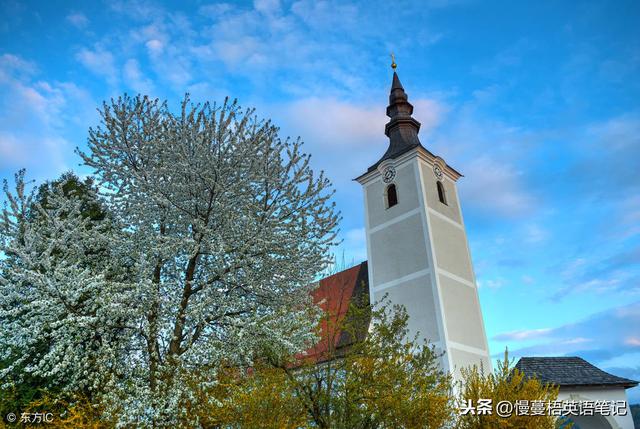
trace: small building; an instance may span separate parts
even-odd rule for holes
[[[551,383],[560,387],[558,400],[581,402],[583,409],[579,414],[594,414],[588,415],[571,416],[571,420],[581,429],[633,429],[634,425],[631,414],[626,393],[626,389],[637,386],[638,382],[610,374],[596,367],[580,357],[522,357],[515,366],[527,376],[535,376],[544,383]]]

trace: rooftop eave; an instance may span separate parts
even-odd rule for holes
[[[464,176],[459,172],[448,164],[440,157],[434,154],[420,144],[417,146],[403,153],[392,159],[395,164],[401,163],[410,158],[416,156],[418,157],[430,165],[437,163],[441,166],[444,174],[452,180],[455,181]],[[371,167],[369,167],[368,171],[353,179],[363,185],[381,174],[376,167],[381,162],[379,161]]]
[[[597,383],[573,384],[569,383],[565,384],[556,384],[561,388],[580,388],[587,389],[596,388],[601,389],[599,388],[605,389],[615,387],[621,387],[625,389],[636,387],[639,383],[629,379],[629,382],[609,383]]]

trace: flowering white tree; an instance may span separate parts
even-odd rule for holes
[[[301,142],[278,139],[278,129],[269,122],[257,120],[252,111],[243,111],[234,103],[194,105],[185,97],[179,114],[172,113],[165,104],[143,97],[124,96],[103,105],[101,125],[89,131],[88,153],[80,153],[86,165],[93,168],[102,202],[111,216],[97,226],[81,215],[78,201],[56,195],[40,210],[42,222],[30,222],[26,213],[30,203],[20,176],[16,193],[8,193],[9,206],[5,208],[0,226],[3,252],[8,256],[0,267],[0,319],[3,323],[0,345],[12,344],[11,352],[34,375],[60,375],[66,390],[90,390],[124,423],[169,425],[186,412],[181,405],[191,400],[190,384],[196,371],[200,383],[212,383],[220,361],[250,362],[253,351],[266,345],[290,352],[303,349],[310,338],[307,286],[329,262],[329,247],[334,244],[338,221],[329,181],[321,174],[315,175],[309,164],[309,156],[301,153]],[[101,264],[86,264],[91,248],[103,249]]]
[[[6,182],[4,188],[7,199],[0,221],[0,250],[3,256],[0,260],[0,344],[1,380],[6,384],[11,381],[36,387],[67,388],[89,395],[105,386],[109,378],[118,376],[117,360],[126,345],[121,334],[128,316],[126,308],[116,305],[127,298],[131,286],[122,281],[124,271],[107,256],[112,223],[103,216],[96,204],[97,198],[90,187],[83,189],[84,194],[68,197],[60,184],[45,194],[31,195],[25,191],[24,170],[16,175],[16,192],[10,193]],[[88,214],[96,210],[94,218]]]

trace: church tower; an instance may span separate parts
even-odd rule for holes
[[[440,158],[422,146],[417,135],[421,124],[412,117],[413,108],[393,66],[394,71],[388,106],[386,112],[390,119],[385,128],[385,133],[389,138],[389,147],[382,157],[356,180],[363,186],[364,195],[368,264],[369,292],[372,303],[378,301],[386,294],[390,303],[405,305],[409,316],[409,328],[411,335],[419,332],[422,337],[430,340],[443,355],[441,365],[457,378],[460,368],[475,364],[491,370],[489,352],[473,269],[456,184],[462,175]]]

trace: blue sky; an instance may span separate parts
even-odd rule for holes
[[[85,146],[88,127],[97,124],[96,108],[102,100],[124,93],[143,93],[167,99],[175,108],[186,91],[196,100],[221,100],[228,95],[280,125],[282,135],[301,136],[316,168],[325,170],[337,188],[337,202],[344,215],[342,230],[344,259],[357,262],[366,258],[361,189],[353,180],[385,152],[384,115],[391,78],[389,52],[396,52],[399,74],[421,123],[421,143],[466,175],[458,182],[491,352],[499,355],[507,345],[514,355],[578,355],[616,374],[640,380],[640,89],[640,3],[636,1],[494,2],[442,0],[420,1],[261,1],[239,3],[114,1],[102,2],[24,2],[1,0],[0,5],[0,177],[9,177],[21,166],[36,180],[51,179],[69,168],[87,174],[73,148]],[[640,402],[639,388],[629,392],[634,402]]]

